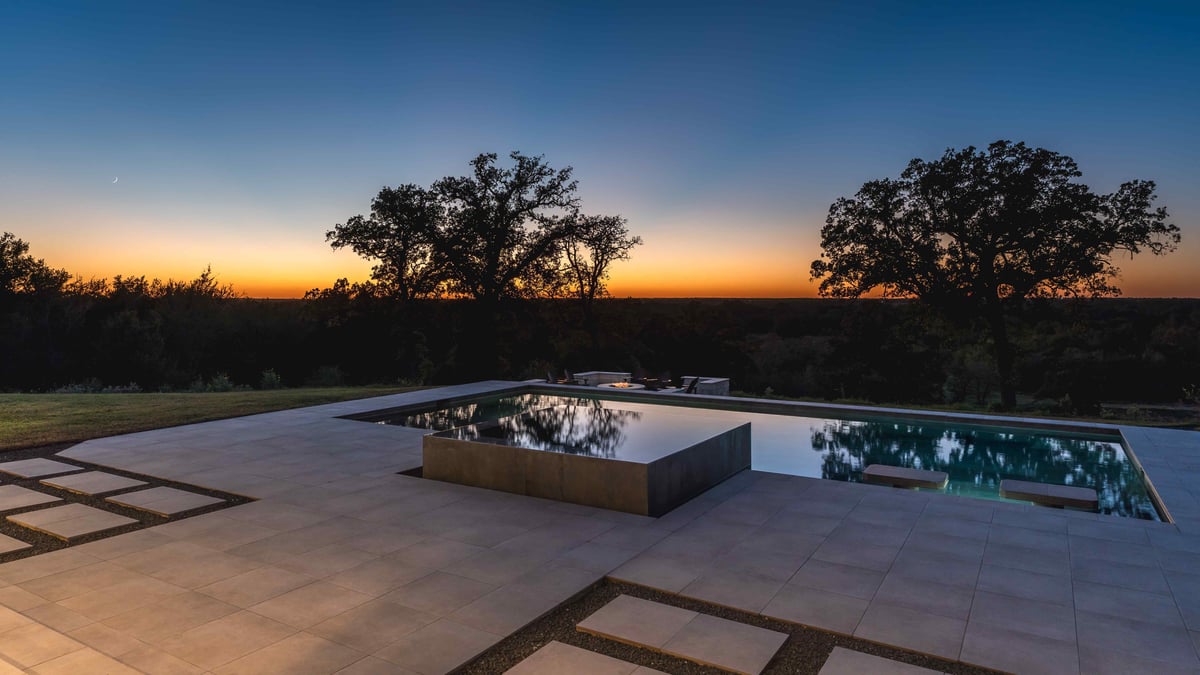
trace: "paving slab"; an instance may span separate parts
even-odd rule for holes
[[[38,623],[30,623],[5,632],[0,638],[0,664],[6,664],[5,659],[23,668],[29,668],[81,649],[83,645],[57,631]]]
[[[362,658],[363,653],[306,633],[298,633],[276,643],[247,655],[214,671],[216,675],[242,675],[248,673],[287,673],[291,675],[320,675],[336,672]]]
[[[0,486],[0,511],[3,511],[61,501],[59,498],[36,491],[13,485]]]
[[[43,458],[36,458],[0,463],[0,472],[24,478],[38,477],[83,470],[83,467]]]
[[[31,547],[31,544],[6,535],[0,534],[0,554],[27,549]]]
[[[586,673],[590,675],[630,675],[636,671],[645,674],[660,672],[644,668],[639,671],[639,665],[556,641],[552,641],[535,652],[505,673],[509,675],[560,675],[564,673]]]
[[[620,595],[577,625],[578,630],[639,646],[661,648],[698,614],[693,611],[679,608],[626,595]]]
[[[749,675],[756,675],[764,670],[776,653],[788,638],[787,634],[700,613],[663,647],[664,652],[699,663]]]
[[[86,495],[93,495],[106,493],[137,486],[146,485],[146,482],[123,476],[97,471],[90,471],[81,473],[40,480],[42,484],[67,490],[73,492]]]
[[[835,647],[817,675],[861,675],[868,672],[874,675],[935,675],[940,672],[841,647]]]
[[[852,635],[871,601],[836,593],[797,585],[788,584],[784,586],[762,611],[763,615],[773,618],[846,635]]]
[[[855,637],[924,653],[951,660],[957,660],[960,653],[967,621],[923,612],[882,602],[872,602],[854,632]]]
[[[107,498],[106,501],[164,516],[169,516],[201,507],[223,502],[224,500],[208,496],[168,487],[156,487],[150,489],[137,491]]]
[[[422,674],[445,673],[453,670],[499,641],[502,637],[466,626],[447,619],[440,619],[376,652],[375,656],[390,662],[404,669]]]
[[[8,516],[8,520],[24,527],[45,533],[69,542],[76,538],[138,522],[136,520],[108,512],[81,504],[69,504],[41,510]]]
[[[787,639],[786,634],[621,594],[576,626],[579,630],[636,646],[653,649],[698,663],[740,673],[756,674],[762,671]]]

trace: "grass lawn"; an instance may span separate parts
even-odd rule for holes
[[[0,394],[0,451],[65,442],[75,442],[100,437],[272,411],[409,391],[418,388],[372,386],[364,387],[309,388],[217,393],[64,394]]]

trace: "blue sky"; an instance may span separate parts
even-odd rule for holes
[[[1174,257],[1123,264],[1130,294],[1200,295],[1200,197],[1195,187],[1200,179],[1200,3],[785,3],[744,6],[740,3],[481,3],[15,2],[0,9],[0,227],[28,240],[51,263],[90,275],[192,276],[210,262],[221,277],[253,295],[288,295],[344,277],[365,278],[368,266],[347,252],[332,253],[323,241],[324,230],[367,207],[378,187],[463,173],[475,153],[516,149],[575,167],[587,211],[624,214],[647,244],[613,274],[613,292],[649,295],[812,295],[806,267],[818,251],[818,232],[830,203],[872,179],[897,174],[910,158],[1004,138],[1047,147],[1075,157],[1093,188],[1109,192],[1128,178],[1152,178],[1186,241]]]

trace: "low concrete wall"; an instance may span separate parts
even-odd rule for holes
[[[693,393],[702,395],[727,396],[730,390],[730,378],[706,377],[700,376],[694,392]],[[681,380],[684,388],[686,388],[696,376],[684,376]]]
[[[447,438],[434,435],[426,436],[423,442],[423,477],[432,479],[656,517],[664,514],[734,474],[751,466],[750,424],[746,423],[647,464],[565,453],[533,450],[500,444]]]
[[[574,378],[580,381],[587,386],[596,386],[602,384],[607,384],[628,381],[631,377],[631,373],[627,372],[605,371],[587,371],[574,374]]]

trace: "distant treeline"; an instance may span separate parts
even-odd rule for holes
[[[0,294],[0,391],[175,390],[397,382],[441,384],[495,377],[522,379],[587,369],[624,370],[647,376],[715,375],[732,377],[734,389],[755,394],[904,403],[989,404],[998,384],[986,336],[938,318],[916,302],[865,300],[687,300],[612,299],[596,301],[589,318],[572,300],[515,300],[481,312],[474,301],[426,300],[395,302],[342,283],[301,300],[276,301],[241,298],[206,272],[191,282],[161,282],[137,278],[100,282],[56,280]],[[1036,399],[1063,412],[1089,412],[1099,400],[1169,403],[1195,397],[1200,376],[1200,300],[1107,299],[1079,301],[1030,301],[1014,325],[1014,338],[1020,347],[1019,390],[1025,402]]]

